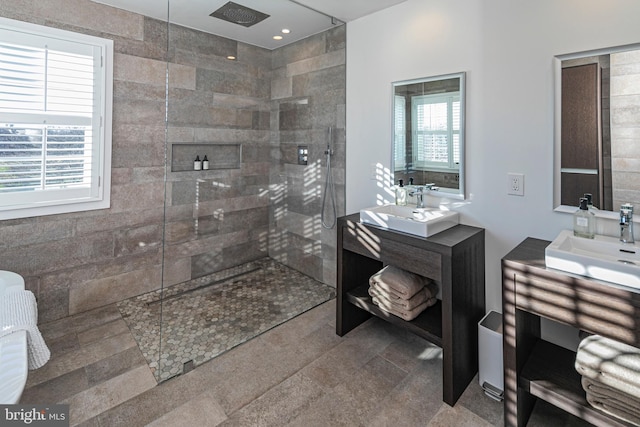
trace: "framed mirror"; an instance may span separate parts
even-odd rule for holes
[[[393,132],[392,139],[392,175],[396,185],[401,178],[408,185],[412,179],[414,185],[434,184],[438,189],[437,196],[464,199],[464,148],[465,134],[464,130],[465,96],[465,72],[397,82],[393,82],[392,99],[393,112],[392,117]]]
[[[583,193],[592,193],[593,202],[605,215],[610,212],[617,213],[624,202],[640,206],[640,113],[640,44],[635,44],[556,56],[554,60],[555,87],[554,91],[555,115],[554,138],[554,207],[556,211],[574,212]]]

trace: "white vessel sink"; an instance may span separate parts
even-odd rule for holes
[[[575,237],[571,230],[563,230],[545,250],[545,261],[547,267],[639,289],[640,289],[640,246],[621,242],[615,237],[596,235],[594,239]]]
[[[459,216],[458,212],[442,210],[434,208],[417,208],[409,206],[385,205],[360,210],[360,221],[363,223],[401,232],[407,233],[423,237],[428,237],[452,227],[459,223]]]

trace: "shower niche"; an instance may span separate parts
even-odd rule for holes
[[[206,155],[209,163],[208,169],[212,170],[227,169],[239,169],[242,162],[242,144],[199,144],[173,143],[171,151],[171,172],[194,171],[194,160],[197,157],[202,160]]]

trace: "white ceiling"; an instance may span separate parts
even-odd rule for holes
[[[228,0],[168,0],[168,6],[166,1],[154,0],[94,0],[94,1],[166,21],[168,15],[171,22],[187,27],[226,37],[250,44],[270,49],[274,49],[326,30],[337,24],[351,21],[407,0],[236,0],[232,1],[271,16],[249,28],[209,16],[213,12],[228,2]],[[272,38],[276,35],[283,35],[283,40],[277,41]],[[289,29],[291,34],[280,34],[283,28]]]

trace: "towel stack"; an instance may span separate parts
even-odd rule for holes
[[[616,417],[636,425],[640,426],[640,349],[597,335],[592,335],[581,341],[577,353],[575,367],[578,373],[582,375],[582,385],[586,393],[586,399],[594,407]]]
[[[432,280],[389,265],[370,277],[368,293],[372,298],[374,304],[384,311],[402,318],[407,321],[412,320],[427,308],[435,304],[438,287]]]

